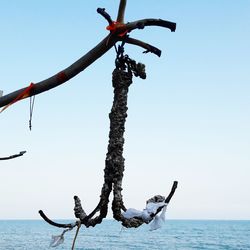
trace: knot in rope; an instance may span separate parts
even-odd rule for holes
[[[127,28],[126,30],[126,25],[122,23],[115,21],[114,20],[111,24],[106,27],[106,29],[110,31],[110,32],[114,34],[115,33],[117,33],[118,36],[121,37],[125,36],[128,32]]]

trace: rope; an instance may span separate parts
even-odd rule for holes
[[[78,233],[80,229],[81,225],[81,221],[79,221],[77,227],[76,233],[73,241],[72,248],[70,249],[74,250],[76,239],[78,235]]]
[[[106,27],[106,29],[110,31],[112,34],[117,33],[118,36],[121,37],[125,36],[128,32],[127,28],[126,30],[126,25],[122,23],[115,21],[114,20],[111,24]]]
[[[32,126],[32,119],[34,107],[35,95],[32,97],[30,97],[30,111],[29,124],[29,128],[31,132]]]

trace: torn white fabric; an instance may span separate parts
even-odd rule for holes
[[[155,203],[151,202],[146,205],[146,209],[148,212],[149,213],[156,213],[158,208],[161,207],[166,206],[166,203],[165,202],[161,202]]]
[[[127,209],[124,213],[123,211],[123,216],[128,219],[130,219],[134,217],[140,217],[141,219],[143,212],[144,211],[137,210],[133,208],[131,208]]]
[[[148,223],[152,219],[151,215],[156,213],[158,208],[163,207],[162,212],[160,216],[157,215],[153,220],[150,225],[150,230],[155,230],[161,227],[162,224],[165,220],[165,215],[166,211],[167,203],[163,202],[153,203],[154,202],[149,202],[146,206],[146,208],[142,211],[131,208],[127,209],[123,214],[124,217],[128,219],[130,219],[136,217],[142,218],[144,222]]]
[[[52,235],[52,236],[50,244],[50,247],[56,247],[64,242],[64,238],[63,234],[59,235],[56,235],[58,236]]]
[[[160,216],[158,215],[156,215],[154,219],[150,224],[150,229],[151,231],[154,230],[161,228],[163,224],[165,221],[165,217],[167,206],[166,204],[164,207],[165,208],[163,208]]]

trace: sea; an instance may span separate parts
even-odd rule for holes
[[[150,231],[149,225],[144,225],[136,229],[127,229],[121,226],[121,224],[113,220],[105,220],[100,224],[93,228],[89,228],[81,227],[75,245],[75,249],[82,250],[93,249],[97,250],[105,249],[124,250],[129,249],[142,250],[149,249],[186,250],[201,249],[208,250],[250,250],[250,221],[235,221],[203,220],[167,220],[161,228],[154,231]],[[50,246],[51,239],[52,235],[60,235],[63,230],[52,226],[41,220],[2,220],[0,223],[0,250],[34,250],[57,249],[71,249],[72,244],[75,234],[75,229],[64,234],[64,243],[54,248]]]

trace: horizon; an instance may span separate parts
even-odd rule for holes
[[[212,221],[224,221],[226,222],[235,221],[250,222],[250,219],[173,219],[175,218],[167,219],[166,217],[166,221],[163,223],[167,224],[168,221]],[[49,224],[42,219],[0,219],[0,221],[39,221],[43,222],[48,225]],[[75,221],[75,218],[71,219],[53,219],[54,221],[61,222],[66,222]],[[109,218],[107,217],[102,220],[116,221],[114,222],[119,223],[121,223],[113,218]],[[98,226],[99,224],[95,225]],[[50,225],[49,225],[50,227],[52,226]],[[145,225],[147,225],[146,223]]]

